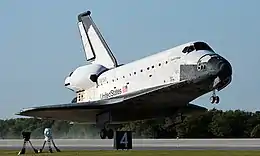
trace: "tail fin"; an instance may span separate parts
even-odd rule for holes
[[[91,13],[92,12],[88,11],[78,15],[78,25],[84,49],[87,61],[88,61],[94,64],[100,64],[108,68],[112,68],[117,66],[117,62],[109,47],[92,19],[90,15]]]

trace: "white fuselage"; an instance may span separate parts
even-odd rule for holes
[[[152,55],[130,63],[108,70],[102,73],[98,78],[97,85],[90,88],[84,88],[83,91],[77,93],[77,102],[81,102],[94,101],[114,97],[125,94],[138,91],[144,89],[162,85],[174,82],[180,82],[180,65],[187,64],[196,65],[199,59],[203,56],[207,54],[211,54],[215,52],[205,50],[195,51],[187,54],[182,52],[183,48],[191,44],[187,43],[165,51]]]

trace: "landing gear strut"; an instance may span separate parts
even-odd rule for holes
[[[108,128],[109,124],[110,126],[111,118],[111,113],[109,112],[103,112],[99,114],[98,113],[96,117],[97,125],[100,129],[101,128],[100,134],[100,138],[103,139],[107,139],[105,138],[112,139],[113,139],[114,135],[114,133],[113,129]]]
[[[210,102],[213,104],[214,103],[218,104],[220,100],[219,96],[216,95],[215,90],[213,90],[213,93],[211,97],[210,98]]]

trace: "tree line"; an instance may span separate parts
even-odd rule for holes
[[[133,131],[133,138],[177,138],[175,137],[183,138],[256,138],[260,137],[260,112],[248,112],[240,110],[233,110],[225,111],[214,109],[203,112],[199,113],[185,114],[181,121],[179,117],[174,116],[166,118],[160,118],[156,119],[132,122],[131,122],[117,126],[117,130],[129,130]],[[31,138],[39,139],[43,137],[44,128],[51,126],[54,137],[66,139],[73,138],[75,139],[80,138],[82,139],[87,138],[99,138],[99,130],[95,125],[75,124],[71,124],[67,121],[57,121],[29,118],[15,118],[17,119],[0,120],[0,138],[5,139],[15,139],[22,138],[21,133],[23,131],[31,131]]]

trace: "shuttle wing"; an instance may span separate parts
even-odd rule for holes
[[[80,121],[94,122],[95,120],[96,114],[98,114],[101,110],[111,108],[113,104],[117,104],[122,102],[122,99],[118,98],[117,99],[103,100],[101,100],[96,102],[92,102],[72,103],[65,104],[49,105],[41,106],[22,109],[20,112],[16,113],[16,115],[28,116],[32,117],[50,119],[58,120],[77,121],[82,122]]]
[[[173,83],[152,88],[140,90],[140,91],[124,95],[122,95],[108,99],[91,102],[74,103],[53,105],[47,105],[38,107],[28,108],[22,110],[15,115],[29,116],[39,118],[46,118],[58,120],[62,120],[84,122],[96,122],[96,115],[104,111],[119,109],[123,110],[126,109],[137,108],[140,106],[144,107],[148,109],[153,107],[157,104],[160,108],[164,107],[167,108],[167,105],[163,105],[168,102],[167,101],[168,98],[175,98],[173,95],[175,93],[177,98],[179,96],[178,92],[187,89],[189,82],[185,81],[175,84]],[[178,106],[178,99],[176,98],[176,107],[185,107],[190,103],[184,103]],[[174,90],[174,92],[171,91]]]

